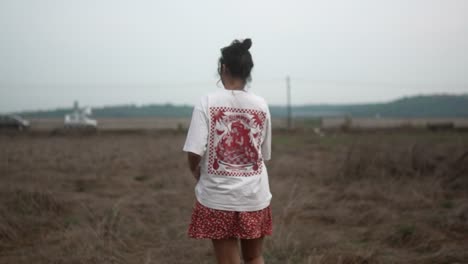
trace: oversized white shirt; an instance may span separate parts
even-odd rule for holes
[[[195,188],[196,199],[204,206],[215,209],[233,211],[256,211],[266,208],[270,203],[272,196],[270,192],[267,171],[264,161],[270,159],[271,151],[271,118],[268,106],[265,100],[249,91],[239,90],[229,90],[223,89],[201,97],[194,108],[190,125],[183,150],[197,154],[202,157],[200,164],[201,172],[200,178]]]

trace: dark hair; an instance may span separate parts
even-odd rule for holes
[[[224,64],[227,69],[232,77],[239,78],[246,82],[251,81],[251,71],[254,65],[251,54],[250,54],[249,50],[252,44],[252,40],[248,38],[241,41],[235,40],[228,46],[221,48],[221,56],[218,63],[218,72],[221,77],[222,71],[222,65]]]

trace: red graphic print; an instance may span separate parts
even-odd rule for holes
[[[262,133],[266,114],[261,111],[255,110],[224,107],[210,107],[210,114],[211,120],[210,131],[209,154],[209,173],[213,174],[229,176],[251,176],[260,174],[262,169],[262,163],[261,156],[259,152],[262,138]]]

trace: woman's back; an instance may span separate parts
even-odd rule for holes
[[[221,210],[252,211],[262,209],[269,204],[271,197],[268,182],[268,176],[264,161],[270,159],[270,151],[271,134],[270,115],[267,104],[264,99],[250,92],[241,90],[222,90],[203,96],[195,107],[192,122],[184,148],[185,151],[196,151],[202,156],[201,167],[201,176],[196,188],[196,195],[199,202],[208,207]],[[200,141],[200,138],[206,138],[206,141]]]

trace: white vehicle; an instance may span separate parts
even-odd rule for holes
[[[76,100],[74,103],[74,109],[73,113],[65,115],[65,117],[64,124],[65,128],[97,128],[97,120],[95,120],[88,117],[92,114],[90,107],[80,109]]]

